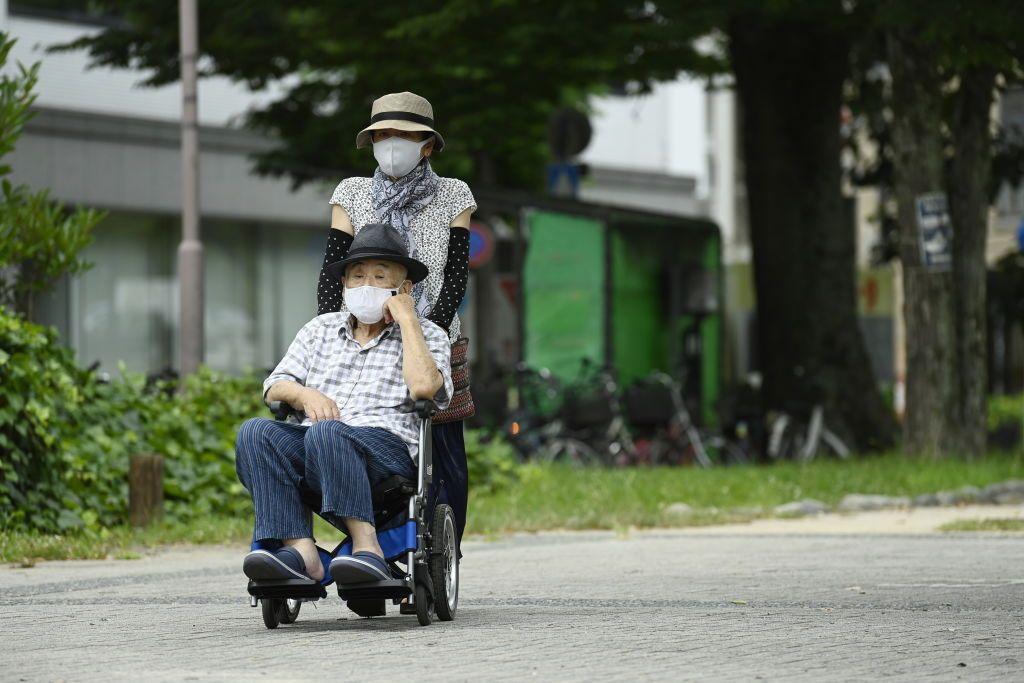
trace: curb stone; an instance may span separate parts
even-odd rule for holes
[[[903,496],[892,496],[865,494],[847,494],[840,502],[836,509],[843,512],[870,511],[891,508],[899,508],[910,507],[910,498]]]
[[[775,515],[783,517],[794,517],[815,516],[829,511],[829,506],[822,502],[814,499],[804,499],[780,505],[774,508]]]
[[[911,499],[904,496],[891,496],[853,493],[845,495],[836,507],[836,511],[845,512],[870,511],[897,508],[920,507],[949,507],[970,503],[982,503],[998,505],[1015,505],[1024,504],[1024,480],[1015,479],[991,484],[983,488],[968,485],[952,490],[921,494]],[[821,514],[830,510],[829,506],[819,501],[811,499],[802,499],[774,507],[774,515],[782,517],[799,517]],[[686,504],[674,504],[665,509],[668,514],[675,505]]]

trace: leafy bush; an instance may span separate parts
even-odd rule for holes
[[[236,477],[234,447],[237,428],[248,418],[267,414],[262,398],[262,381],[254,376],[233,377],[202,368],[198,373],[188,377],[181,392],[173,394],[174,387],[166,383],[156,385],[150,392],[151,399],[140,412],[145,417],[142,429],[142,442],[148,451],[162,454],[165,459],[165,496],[167,514],[178,520],[213,514],[245,514],[252,507],[248,495]]]
[[[465,437],[469,474],[470,487],[476,493],[484,495],[506,489],[516,483],[520,478],[521,466],[512,446],[498,435],[490,435],[481,430],[466,430]]]
[[[79,384],[80,373],[69,351],[57,345],[54,332],[5,313],[0,308],[0,454],[0,527],[33,527],[45,529],[67,528],[76,524],[76,519],[67,515],[66,510],[77,506],[72,492],[65,484],[59,462],[64,438],[84,400]]]
[[[988,400],[988,447],[993,450],[1011,451],[1018,450],[1021,446],[1024,427],[1024,393],[1015,395],[991,395]]]
[[[1020,424],[1024,419],[1024,394],[1016,394],[1014,395],[991,395],[988,400],[988,429],[993,430],[1007,424]]]
[[[6,158],[14,150],[27,122],[34,114],[35,90],[40,66],[38,62],[29,67],[8,64],[10,53],[16,41],[0,31],[0,156],[0,301],[10,304],[31,318],[34,294],[49,288],[62,274],[80,272],[91,266],[80,258],[80,252],[92,241],[92,232],[106,213],[91,209],[77,208],[72,211],[50,198],[48,190],[33,191],[26,185],[12,183],[7,177],[12,170]]]
[[[124,372],[122,380],[106,383],[76,365],[70,352],[58,344],[54,330],[35,325],[0,308],[0,450],[0,529],[23,529],[52,532],[81,528],[100,529],[127,521],[127,471],[133,453],[153,452],[164,455],[166,513],[173,522],[205,515],[246,513],[250,504],[234,472],[234,438],[239,423],[263,412],[259,379],[253,376],[235,378],[204,369],[189,378],[180,392],[169,381],[147,385],[143,376]]]

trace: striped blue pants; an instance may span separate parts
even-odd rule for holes
[[[371,494],[372,485],[394,474],[413,478],[416,469],[406,444],[400,437],[382,428],[372,427],[351,427],[337,420],[320,422],[308,427],[261,418],[252,418],[241,425],[236,439],[236,471],[241,482],[251,494],[255,509],[254,540],[301,538],[312,538],[312,512],[316,512],[333,525],[344,530],[343,518],[352,517],[374,524]]]

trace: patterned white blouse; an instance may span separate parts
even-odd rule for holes
[[[466,183],[458,179],[441,177],[433,200],[413,218],[411,225],[419,250],[419,256],[430,271],[424,283],[423,294],[427,300],[426,315],[433,320],[451,315],[451,323],[448,329],[450,339],[454,341],[460,334],[460,321],[455,311],[461,303],[461,296],[444,286],[446,279],[462,282],[463,293],[468,274],[468,234],[458,245],[450,244],[451,222],[466,209],[477,209],[472,192]],[[356,232],[366,225],[379,222],[371,202],[371,177],[351,177],[340,181],[328,203],[344,208]],[[333,310],[347,311],[341,298],[343,284],[321,278],[317,297],[323,302],[337,303],[338,307],[330,306]],[[460,252],[450,264],[450,246]],[[331,243],[329,239],[327,260],[332,260]],[[341,249],[340,242],[334,248]],[[460,228],[458,233],[467,233]],[[331,233],[342,232],[332,229]]]

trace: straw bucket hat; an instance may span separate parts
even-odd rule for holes
[[[423,131],[433,133],[435,137],[434,152],[440,152],[444,146],[444,139],[434,128],[433,108],[428,100],[411,92],[404,92],[387,94],[375,100],[372,105],[370,125],[359,132],[356,138],[356,148],[363,148],[372,144],[371,131],[385,129],[395,129],[405,131]]]

